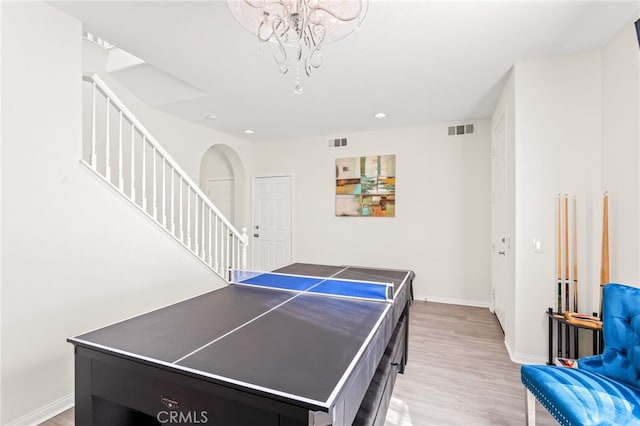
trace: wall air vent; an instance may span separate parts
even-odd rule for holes
[[[461,124],[450,126],[448,126],[448,136],[450,136],[472,134],[474,133],[474,125],[473,123],[470,123],[466,124]]]
[[[345,147],[347,146],[347,138],[337,138],[333,139],[329,139],[328,141],[328,145],[330,148]]]

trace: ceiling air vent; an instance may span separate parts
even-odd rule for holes
[[[337,138],[333,139],[329,139],[328,142],[328,146],[332,148],[342,147],[346,147],[347,145],[347,139],[345,138]]]
[[[451,136],[458,135],[473,134],[474,132],[474,125],[473,123],[469,123],[467,124],[461,124],[450,126],[448,126],[448,135]]]

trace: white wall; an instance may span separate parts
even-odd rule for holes
[[[515,66],[515,189],[515,211],[516,317],[515,356],[536,355],[544,357],[546,349],[547,321],[544,312],[557,301],[557,279],[555,265],[556,194],[576,195],[578,204],[578,259],[582,306],[595,276],[593,265],[597,263],[592,249],[594,242],[592,212],[600,203],[601,80],[600,51],[595,50],[574,55],[522,63]],[[534,253],[532,243],[533,238],[542,240],[544,253]]]
[[[640,55],[633,23],[637,16],[630,20],[604,48],[577,54],[516,64],[514,68],[514,88],[507,83],[493,117],[494,121],[514,104],[512,121],[513,135],[512,183],[515,196],[512,218],[514,222],[514,275],[515,290],[512,307],[514,324],[505,326],[505,341],[513,359],[524,362],[544,362],[547,355],[547,319],[543,312],[556,304],[555,241],[555,195],[567,193],[578,197],[578,245],[579,311],[590,312],[599,310],[599,292],[602,220],[602,192],[608,189],[610,196],[610,222],[611,280],[638,286],[640,278],[640,172]],[[543,253],[533,253],[532,238],[543,240]]]
[[[348,148],[328,148],[326,136],[273,143],[255,143],[253,174],[257,176],[291,174],[294,178],[294,261],[336,264],[348,264],[413,269],[416,273],[415,298],[488,306],[490,293],[490,138],[490,124],[488,120],[478,120],[475,135],[448,137],[446,124],[339,135],[348,137]],[[335,158],[383,154],[396,154],[397,186],[396,218],[372,218],[336,217],[334,212],[335,196]]]
[[[640,18],[639,12],[629,20],[604,48],[602,54],[602,150],[603,190],[609,191],[610,263],[610,281],[640,286],[640,116],[640,51],[633,22]]]
[[[80,166],[82,121],[81,110],[81,24],[43,2],[2,2],[2,124],[1,188],[2,200],[1,225],[2,245],[1,262],[2,412],[1,425],[18,420],[19,424],[31,424],[73,402],[73,347],[64,339],[84,331],[200,293],[220,285],[215,275],[179,245]]]

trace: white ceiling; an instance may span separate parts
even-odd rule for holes
[[[147,103],[161,110],[238,137],[259,141],[279,140],[321,135],[336,137],[347,132],[444,122],[453,123],[491,116],[508,70],[517,62],[536,58],[568,54],[603,46],[639,8],[638,1],[611,2],[573,1],[562,2],[412,1],[372,0],[362,29],[323,48],[323,64],[310,78],[302,77],[303,95],[294,95],[295,68],[283,77],[273,59],[273,45],[263,43],[260,54],[257,39],[233,19],[225,1],[97,2],[93,1],[51,2],[54,6],[83,21],[85,29],[146,61],[146,65],[113,73]],[[374,119],[373,114],[382,111],[389,115],[384,119]],[[256,130],[252,136],[241,133],[247,127]],[[210,113],[218,118],[214,121],[204,118]]]

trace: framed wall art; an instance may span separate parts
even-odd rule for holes
[[[373,156],[342,158],[336,159],[336,189],[335,216],[390,217],[395,217],[395,194],[396,180],[395,155],[379,155]]]

